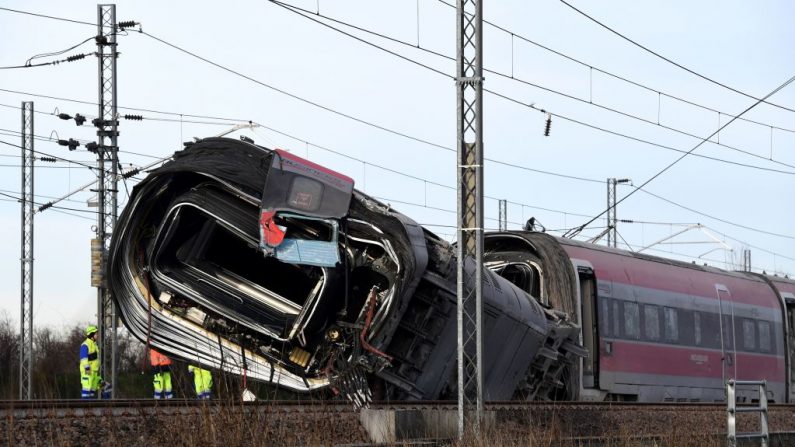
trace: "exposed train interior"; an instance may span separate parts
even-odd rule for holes
[[[241,374],[301,392],[329,387],[360,405],[371,398],[369,384],[375,384],[377,396],[386,399],[450,399],[456,388],[455,248],[397,211],[353,189],[351,179],[283,151],[271,151],[245,142],[209,138],[193,145],[137,185],[121,217],[112,243],[110,283],[126,324],[134,335],[165,353]],[[549,302],[545,275],[537,258],[506,258],[493,266],[509,279],[488,270],[484,291],[484,356],[491,369],[482,387],[489,399],[506,400],[518,395],[546,398],[571,389],[567,375],[584,351],[577,343],[579,327]]]

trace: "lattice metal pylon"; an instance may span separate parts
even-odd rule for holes
[[[617,178],[607,178],[607,231],[607,245],[610,247],[617,247],[617,230],[616,193]]]
[[[457,241],[457,315],[458,335],[458,426],[460,437],[468,431],[479,432],[483,418],[482,353],[482,310],[483,240],[483,166],[482,101],[482,0],[458,0],[456,21],[457,31],[457,69],[456,78],[457,100]]]
[[[22,128],[21,145],[21,241],[21,309],[19,347],[19,399],[24,400],[32,400],[33,334],[33,284],[34,262],[34,102],[22,102],[21,109]]]
[[[498,203],[499,209],[499,217],[498,221],[499,225],[499,231],[507,231],[507,200],[501,198]]]
[[[111,237],[117,219],[117,174],[118,170],[117,143],[118,132],[116,63],[117,59],[116,26],[116,12],[114,4],[99,4],[97,8],[97,33],[98,76],[99,80],[98,91],[98,118],[96,122],[98,141],[98,169],[97,196],[98,200],[97,237],[102,246],[99,267],[101,274],[98,286],[98,318],[101,372],[106,379],[110,371],[110,382],[115,384],[117,376],[117,342],[116,329],[117,321],[114,301],[106,284],[105,272],[107,271],[106,260]],[[110,163],[110,169],[106,168],[106,162]],[[116,397],[114,388],[111,397]]]

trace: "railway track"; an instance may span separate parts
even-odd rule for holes
[[[189,442],[215,445],[227,440],[229,445],[248,445],[253,438],[255,445],[370,445],[358,411],[345,401],[264,401],[258,402],[185,400],[121,399],[103,401],[63,400],[0,401],[0,439],[0,445],[80,444],[81,440],[98,438],[108,445],[146,446]],[[726,406],[720,403],[558,402],[510,402],[487,402],[485,409],[493,414],[494,428],[501,440],[496,444],[525,445],[528,439],[558,439],[566,445],[607,445],[602,441],[616,438],[667,439],[669,445],[718,445],[710,442],[725,438]],[[449,401],[373,402],[371,410],[392,410],[415,414],[455,415],[456,403]],[[795,432],[795,405],[774,404],[769,406],[771,432]],[[757,426],[757,420],[740,421],[740,431],[753,431]],[[212,426],[214,431],[202,431],[197,428]],[[646,445],[646,441],[639,441],[635,445]],[[795,439],[791,437],[782,446]]]
[[[60,417],[113,414],[118,415],[136,415],[156,413],[187,413],[217,409],[247,412],[263,411],[288,413],[315,412],[350,413],[356,411],[350,403],[338,401],[303,400],[263,401],[253,402],[183,399],[156,400],[149,399],[83,400],[78,399],[66,400],[0,400],[0,418],[49,417]],[[704,403],[682,402],[674,403],[561,401],[555,402],[533,401],[529,402],[509,401],[489,402],[485,404],[486,411],[548,411],[561,412],[568,411],[585,412],[590,411],[631,412],[635,411],[654,412],[715,412],[726,411],[726,405],[722,403]],[[456,410],[456,401],[418,401],[416,402],[373,402],[369,408],[374,410]],[[769,404],[770,412],[795,412],[795,404]]]

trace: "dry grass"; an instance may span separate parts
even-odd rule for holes
[[[359,421],[359,415],[350,408],[331,407],[322,403],[289,407],[273,405],[246,406],[232,402],[220,403],[216,401],[205,405],[181,407],[179,413],[162,406],[156,413],[148,409],[135,409],[126,414],[113,414],[106,408],[101,415],[73,418],[55,417],[53,412],[49,417],[0,420],[0,445],[17,446],[122,446],[126,447],[181,446],[285,446],[368,445],[368,437]],[[620,409],[585,412],[561,409],[553,411],[508,410],[498,412],[493,419],[494,423],[479,434],[469,432],[462,440],[435,441],[434,445],[448,445],[459,447],[535,446],[540,447],[697,447],[725,446],[725,419],[722,411],[699,412],[687,411],[644,412],[639,410],[630,413]],[[781,413],[771,418],[789,422],[784,426],[770,426],[774,430],[793,430],[795,415]],[[397,445],[417,445],[408,439]]]

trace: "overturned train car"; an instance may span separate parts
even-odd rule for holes
[[[456,392],[456,262],[453,247],[402,214],[354,189],[352,179],[288,153],[230,139],[214,138],[195,142],[137,185],[115,228],[108,260],[108,282],[126,326],[138,338],[171,355],[300,392],[328,388],[361,403],[370,399],[450,399]],[[565,313],[543,305],[533,294],[500,275],[506,272],[487,270],[484,279],[484,395],[489,399],[574,398],[579,388],[571,386],[583,348],[579,345],[579,328]],[[565,302],[564,290],[543,293]]]

